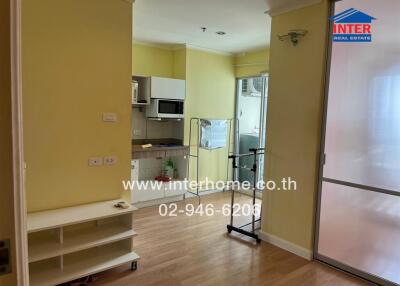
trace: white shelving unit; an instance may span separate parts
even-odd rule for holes
[[[140,257],[133,251],[133,239],[136,234],[132,228],[133,213],[136,208],[132,206],[126,209],[115,208],[114,205],[121,200],[116,200],[84,205],[29,214],[27,226],[28,234],[29,270],[31,286],[52,286],[107,270],[128,263],[136,263]]]
[[[132,107],[144,107],[150,104],[150,91],[151,87],[150,82],[151,84],[151,78],[149,77],[141,76],[137,75],[133,75],[131,79],[137,81],[139,86],[138,95],[138,100],[143,100],[147,101],[144,103],[136,103],[132,104]]]

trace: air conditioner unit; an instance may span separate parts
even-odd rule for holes
[[[242,96],[249,96],[260,97],[262,93],[263,85],[263,78],[250,78],[248,79],[243,79],[242,82]]]

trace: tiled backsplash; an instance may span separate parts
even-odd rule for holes
[[[147,120],[145,116],[145,109],[133,108],[132,125],[133,126],[132,133],[132,139],[155,139],[170,138],[183,139],[183,120],[179,121],[155,121]],[[134,130],[139,131],[140,134],[134,134]]]

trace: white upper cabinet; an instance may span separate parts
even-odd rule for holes
[[[185,98],[186,85],[185,80],[167,78],[155,77],[151,77],[151,98],[167,99],[178,100],[184,100]]]

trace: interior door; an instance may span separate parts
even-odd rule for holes
[[[323,149],[325,154],[322,160],[320,185],[316,248],[317,258],[338,267],[364,277],[380,284],[391,285],[400,285],[400,58],[400,38],[397,31],[400,26],[400,0],[343,0],[332,3],[334,15],[352,8],[356,9],[377,19],[372,22],[372,42],[357,43],[333,42],[330,53],[330,73],[329,73],[324,143]]]

